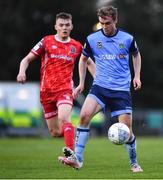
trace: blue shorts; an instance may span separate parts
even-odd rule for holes
[[[104,111],[104,112],[109,109],[111,112],[111,117],[117,116],[123,114],[127,114],[127,113],[131,114],[132,112],[132,106],[131,93],[128,91],[122,91],[112,90],[101,87],[97,85],[93,85],[88,95],[89,96],[93,97],[102,108]]]

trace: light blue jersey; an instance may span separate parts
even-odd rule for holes
[[[83,55],[87,57],[90,57],[95,60],[96,66],[96,75],[93,84],[95,84],[105,88],[113,90],[126,91],[130,91],[131,76],[129,64],[129,54],[137,54],[138,52],[138,48],[134,39],[133,36],[126,32],[119,29],[117,31],[115,35],[111,36],[107,36],[104,34],[102,28],[94,33],[88,36],[83,50]]]

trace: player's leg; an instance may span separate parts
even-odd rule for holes
[[[78,169],[81,168],[81,167],[83,163],[83,155],[85,147],[86,144],[89,136],[89,126],[91,118],[98,112],[103,108],[105,107],[105,105],[101,99],[101,90],[99,86],[93,85],[91,89],[90,93],[86,98],[81,110],[80,117],[80,121],[79,126],[78,126],[76,131],[75,146],[75,154],[71,151],[72,156],[66,158],[64,157],[59,157],[59,161],[60,161],[65,164],[73,167]]]
[[[127,114],[122,114],[118,115],[118,121],[125,124],[129,127],[131,136],[130,135],[130,140],[132,137],[132,133],[133,135],[132,128],[132,115],[129,113],[125,113]]]
[[[68,147],[73,150],[74,150],[74,128],[71,122],[71,114],[73,102],[72,92],[71,90],[67,90],[58,93],[56,98],[57,102],[56,104],[58,111],[58,119],[60,123],[62,131],[63,134],[66,147]]]
[[[119,122],[126,124],[130,129],[130,138],[129,140],[125,145],[126,148],[128,153],[130,164],[134,164],[137,163],[136,152],[136,140],[134,135],[132,131],[132,115],[130,114],[122,114],[118,116],[118,117]]]
[[[125,144],[125,146],[127,150],[131,166],[136,165],[139,167],[135,170],[138,172],[141,172],[142,170],[138,164],[137,162],[136,149],[136,139],[133,133],[132,128],[132,105],[131,96],[130,92],[120,91],[115,91],[114,93],[114,97],[110,105],[111,107],[111,113],[112,117],[115,116],[119,117],[118,118],[118,121],[126,124],[129,128],[131,133],[129,141]]]
[[[62,134],[60,126],[60,122],[58,120],[58,115],[57,108],[55,104],[56,103],[50,102],[48,103],[42,102],[42,105],[45,119],[46,119],[47,126],[50,133],[52,137],[57,137],[62,136]]]
[[[87,97],[83,105],[80,115],[80,123],[76,130],[75,147],[75,154],[72,150],[71,152],[71,149],[65,148],[63,149],[70,153],[72,155],[68,157],[60,157],[58,158],[60,162],[61,162],[76,169],[80,169],[82,167],[83,163],[83,157],[84,149],[88,139],[89,133],[89,123],[91,119],[101,108],[101,107],[97,102],[97,101],[90,96],[87,96]]]
[[[90,121],[95,114],[101,110],[101,106],[99,105],[95,99],[88,95],[85,101],[81,110],[80,117],[80,122],[79,126],[78,126],[76,131],[75,146],[75,153],[79,161],[81,162],[83,161],[83,157],[84,149],[88,139],[89,135],[90,127],[89,129]]]
[[[72,105],[70,104],[60,104],[58,107],[58,119],[61,124],[62,132],[63,132],[64,140],[66,147],[68,147],[73,150],[74,150],[74,135],[75,131],[74,127],[71,122],[70,119],[71,121],[71,117]]]
[[[130,129],[131,135],[129,140],[125,145],[125,147],[128,153],[130,166],[131,166],[131,170],[134,172],[141,172],[143,171],[139,165],[138,164],[136,150],[136,139],[134,133],[133,135],[132,126],[132,115],[130,114],[121,114],[123,115],[119,115],[118,120],[119,118],[119,122],[125,123]]]
[[[58,137],[62,136],[62,132],[60,126],[60,124],[58,120],[58,116],[53,116],[55,117],[47,118],[46,120],[46,124],[47,122],[48,129],[52,137]]]

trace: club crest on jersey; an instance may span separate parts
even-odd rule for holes
[[[97,47],[98,49],[102,48],[102,42],[97,42]]]
[[[124,49],[124,47],[125,47],[123,43],[120,43],[119,46],[120,49]]]
[[[70,53],[74,53],[72,54],[76,53],[76,48],[74,46],[70,46]]]

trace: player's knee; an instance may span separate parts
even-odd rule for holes
[[[58,118],[59,122],[66,123],[68,122],[68,117],[67,117],[63,115],[58,115]]]
[[[87,126],[89,123],[90,119],[90,115],[88,111],[84,111],[80,113],[80,124],[83,125]]]
[[[88,111],[81,111],[80,115],[80,119],[85,120],[89,118],[90,114]]]
[[[52,137],[60,137],[61,135],[61,133],[59,129],[53,129],[53,128],[49,130]]]

